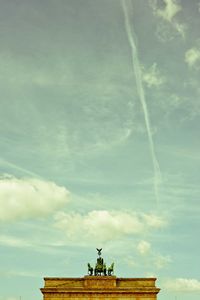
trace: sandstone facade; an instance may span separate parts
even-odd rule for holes
[[[45,284],[41,291],[43,294],[43,300],[65,300],[69,299],[74,300],[84,299],[91,300],[101,300],[105,299],[110,300],[117,300],[121,299],[134,300],[153,300],[157,299],[157,295],[160,289],[155,286],[156,278],[118,278],[115,276],[86,276],[82,278],[44,278]]]

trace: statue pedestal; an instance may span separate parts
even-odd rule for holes
[[[45,282],[44,288],[40,289],[43,294],[44,300],[65,300],[69,299],[74,300],[84,299],[97,300],[101,300],[105,299],[110,300],[120,300],[124,299],[131,300],[153,300],[157,299],[157,295],[160,289],[158,289],[155,285],[156,278],[118,278],[114,276],[86,276],[82,278],[44,278]]]
[[[85,276],[84,279],[84,284],[85,288],[88,288],[95,289],[93,288],[102,289],[102,286],[105,289],[111,289],[115,287],[116,287],[116,277],[114,276]]]

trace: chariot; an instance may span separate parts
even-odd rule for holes
[[[107,276],[112,276],[114,271],[114,263],[112,263],[110,267],[107,268],[103,258],[101,256],[102,247],[101,249],[99,249],[97,247],[98,255],[97,261],[94,269],[88,262],[88,275],[90,276],[94,275],[95,276],[102,276],[100,275]]]

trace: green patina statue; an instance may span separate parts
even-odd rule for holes
[[[92,268],[89,262],[88,265],[88,275],[91,276],[93,275],[93,266]]]
[[[107,270],[106,264],[101,256],[102,247],[101,249],[96,249],[98,252],[98,256],[96,264],[94,270],[93,268],[90,264],[89,262],[88,265],[88,275],[91,276],[92,276],[94,272],[94,276],[102,276],[100,275],[107,276],[112,276],[114,271],[114,263],[112,263],[110,267]]]
[[[113,274],[114,270],[114,261],[108,269],[108,275],[111,276]]]

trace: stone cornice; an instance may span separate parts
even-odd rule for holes
[[[81,294],[86,300],[88,296],[93,298],[96,295],[108,297],[117,297],[119,300],[121,295],[123,299],[124,297],[134,295],[137,297],[147,296],[154,297],[151,299],[156,299],[156,295],[159,293],[160,289],[155,286],[156,278],[118,278],[115,276],[86,276],[81,278],[77,278],[45,277],[45,284],[44,288],[41,288],[41,292],[45,295],[51,297],[50,295],[55,295],[52,297],[56,297],[60,298],[62,295],[66,300],[68,297],[76,297],[80,298]]]

